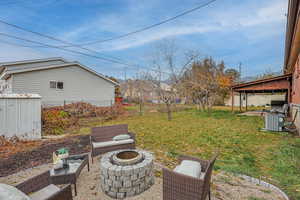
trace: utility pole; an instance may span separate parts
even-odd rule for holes
[[[242,73],[241,69],[242,67],[242,63],[240,61],[239,66],[239,83],[241,83],[241,79],[242,75],[241,73]]]
[[[126,75],[127,71],[127,67],[124,67],[124,79],[125,83],[127,79],[127,73]]]

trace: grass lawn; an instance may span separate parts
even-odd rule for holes
[[[142,116],[138,115],[106,122],[102,125],[128,123],[130,131],[135,132],[137,137],[137,146],[154,152],[158,161],[170,167],[174,166],[177,154],[185,154],[192,155],[207,159],[211,157],[215,151],[220,150],[220,155],[215,166],[216,170],[221,169],[227,171],[246,174],[252,176],[261,178],[278,186],[288,193],[292,199],[300,199],[300,138],[291,137],[286,133],[262,132],[258,130],[263,127],[263,120],[259,117],[238,116],[230,112],[228,108],[218,108],[209,116],[194,109],[187,110],[174,113],[172,122],[167,120],[166,114],[158,113],[147,113]],[[94,121],[93,126],[97,125]]]

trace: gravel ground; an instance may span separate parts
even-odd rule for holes
[[[213,175],[212,193],[213,195],[213,200],[255,200],[253,199],[262,200],[284,200],[284,198],[276,191],[254,184],[230,174],[223,172],[218,172]],[[78,193],[74,200],[109,200],[113,199],[105,195],[102,191],[100,187],[100,183],[99,156],[92,166],[89,173],[86,166],[81,173],[81,174],[77,183]],[[28,178],[36,175],[50,169],[53,166],[50,164],[45,164],[29,169],[20,171],[20,172],[4,177],[0,177],[0,182],[13,185],[23,181]],[[158,176],[155,180],[155,184],[151,188],[139,195],[131,198],[126,198],[129,200],[162,200],[162,179]],[[161,169],[160,165],[156,164],[155,167],[159,173]]]
[[[78,135],[80,136],[62,137],[64,138],[57,137],[54,139],[45,139],[41,141],[42,144],[36,148],[27,152],[25,148],[25,150],[11,155],[7,158],[3,158],[0,152],[0,177],[7,176],[26,169],[41,165],[45,163],[52,163],[52,154],[48,152],[53,152],[60,148],[65,147],[69,148],[70,154],[77,154],[89,152],[90,149],[89,144],[89,135]],[[9,147],[3,147],[6,148],[9,150]],[[14,144],[18,146],[18,143]]]

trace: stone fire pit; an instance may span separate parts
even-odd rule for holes
[[[100,173],[101,187],[104,192],[111,197],[121,199],[127,197],[133,196],[141,193],[149,188],[154,184],[153,161],[153,155],[147,151],[127,149],[125,150],[120,150],[107,153],[103,155],[100,161]]]

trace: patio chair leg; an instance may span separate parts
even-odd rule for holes
[[[74,185],[75,196],[77,196],[77,190],[76,181]]]
[[[209,195],[209,200],[211,200],[211,192],[209,188],[208,197]]]

